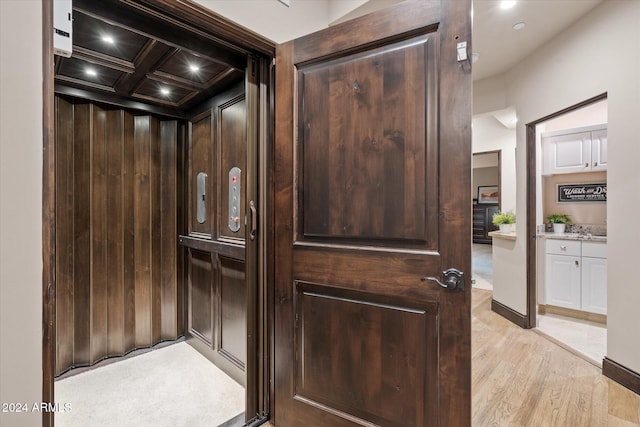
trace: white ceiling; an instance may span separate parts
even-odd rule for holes
[[[549,41],[555,36],[567,28],[590,10],[604,0],[518,0],[513,8],[506,10],[501,10],[500,6],[501,0],[473,0],[473,52],[479,54],[479,59],[473,66],[473,80],[479,80],[506,72],[527,56]],[[525,28],[517,31],[512,28],[517,22],[525,22]]]

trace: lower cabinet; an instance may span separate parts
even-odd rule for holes
[[[581,278],[580,257],[574,256],[570,256],[547,254],[546,261],[547,304],[551,305],[579,310],[581,309]]]
[[[565,240],[547,239],[545,249],[545,280],[546,304],[554,306],[602,314],[606,314],[607,298],[606,243]]]
[[[582,257],[582,285],[581,304],[582,310],[602,314],[606,314],[607,304],[607,260],[599,258]]]

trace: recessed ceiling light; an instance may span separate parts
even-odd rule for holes
[[[198,65],[194,64],[190,64],[189,67],[190,70],[195,73],[196,71],[197,73],[200,69],[200,67]]]
[[[114,44],[115,42],[115,41],[112,36],[108,35],[103,35],[102,37],[102,41],[109,44]]]
[[[519,22],[515,24],[514,24],[512,28],[515,30],[520,30],[524,28],[525,27],[525,23],[523,22]]]
[[[85,68],[85,73],[90,76],[97,76],[97,72],[93,69],[91,68],[87,68],[86,70]]]
[[[504,10],[510,9],[515,6],[516,2],[516,0],[502,0],[500,4],[500,8]]]
[[[164,87],[160,89],[161,94],[167,96],[165,95],[169,95],[170,91],[168,88]]]

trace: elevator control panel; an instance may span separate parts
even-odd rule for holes
[[[241,217],[240,219],[241,187],[241,170],[237,167],[233,167],[229,172],[229,211],[228,227],[233,232],[238,232],[240,229],[240,225]]]
[[[206,186],[207,174],[203,172],[197,173],[196,188],[196,217],[197,221],[201,224],[206,221]]]

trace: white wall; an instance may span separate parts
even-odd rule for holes
[[[347,0],[348,5],[340,5],[328,0],[290,0],[290,8],[275,0],[241,0],[237,1],[221,0],[195,0],[196,2],[221,15],[241,25],[278,43],[282,43],[295,38],[326,28],[338,13],[346,13],[350,7],[357,7],[361,2],[354,0]]]
[[[638,242],[640,242],[640,227],[629,221],[629,217],[640,211],[640,196],[636,190],[640,185],[640,177],[637,164],[640,157],[640,145],[638,141],[638,114],[640,107],[640,1],[609,0],[597,7],[563,33],[505,74],[504,80],[507,90],[507,99],[503,107],[514,105],[518,112],[516,163],[517,198],[516,203],[519,216],[517,234],[523,237],[525,232],[526,186],[526,153],[525,124],[533,121],[604,92],[608,92],[608,135],[609,139],[608,198],[607,207],[608,229],[608,334],[607,356],[630,369],[640,373],[640,317],[637,312],[640,305],[640,271],[637,267]],[[526,300],[526,275],[514,274],[511,279],[517,292],[510,296],[516,300],[514,305],[522,306]],[[525,239],[518,239],[511,253],[512,260],[525,268]],[[473,93],[484,93],[488,98],[485,104],[495,101],[495,97],[488,88],[501,86],[493,79],[489,82],[475,82],[482,90]],[[474,106],[484,104],[481,100],[474,100]]]
[[[275,0],[194,0],[194,1],[223,16],[253,31],[278,43],[282,43],[328,27],[398,3],[403,0],[290,0],[290,8]]]
[[[594,125],[605,124],[608,122],[608,116],[607,99],[601,101],[572,112],[563,115],[545,122],[539,125],[541,132],[548,132],[575,128]]]
[[[351,12],[336,16],[335,18],[330,21],[330,25],[334,25],[340,23],[380,10],[384,8],[389,7],[401,2],[402,0],[368,0],[364,1],[361,1],[359,7],[353,8]],[[335,3],[345,1],[345,0],[329,0]],[[354,0],[346,0],[350,1]]]
[[[507,100],[507,90],[503,74],[482,80],[473,82],[473,117],[494,111],[505,109],[508,105]]]
[[[329,20],[330,26],[333,22],[342,18],[349,13],[364,5],[366,3],[371,3],[371,0],[328,0],[329,14]]]
[[[23,402],[31,405],[42,400],[42,303],[41,296],[42,264],[41,226],[42,164],[42,37],[41,1],[0,0],[0,237],[0,402]],[[41,413],[8,414],[0,412],[0,426],[35,426],[41,423]]]
[[[471,195],[472,199],[478,198],[478,186],[493,186],[498,184],[499,176],[499,168],[496,166],[492,167],[477,167],[472,169],[472,182]]]
[[[516,207],[516,165],[515,158],[516,136],[515,129],[509,129],[504,126],[490,114],[483,114],[485,115],[474,116],[472,123],[472,149],[473,153],[478,153],[490,151],[501,150],[501,180],[500,184],[501,192],[501,209],[504,211],[513,211],[517,216]]]
[[[493,287],[493,299],[521,314],[526,315],[526,299],[523,301],[520,297],[519,292],[519,288],[512,284],[519,283],[526,271],[523,272],[523,265],[516,257],[515,247],[523,241],[522,235],[519,235],[515,241],[496,237],[493,238],[492,243]]]

